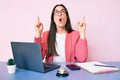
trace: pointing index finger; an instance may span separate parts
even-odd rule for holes
[[[38,23],[40,23],[40,20],[38,15],[37,20],[38,18]]]

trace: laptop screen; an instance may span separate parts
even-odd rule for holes
[[[40,72],[41,70],[41,73],[44,69],[43,68],[42,55],[41,54],[40,45],[37,43],[23,42],[11,42],[12,52],[13,50],[13,56],[15,60],[16,64],[17,67],[20,68],[31,70],[35,71],[39,71]]]

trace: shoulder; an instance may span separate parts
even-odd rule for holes
[[[79,32],[75,30],[74,30],[70,33],[68,33],[68,34],[76,36],[79,36]]]
[[[46,37],[49,33],[49,31],[46,31],[41,34],[45,36],[46,34]]]
[[[75,31],[73,31],[69,33],[68,32],[66,36],[68,40],[71,39],[76,40],[80,38],[80,36],[79,32],[74,30]]]

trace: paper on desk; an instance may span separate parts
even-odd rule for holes
[[[102,73],[111,72],[120,71],[120,69],[113,67],[115,68],[111,67],[106,67],[98,66],[94,66],[95,64],[102,65],[107,65],[100,62],[94,61],[93,62],[89,62],[81,63],[74,63],[77,65],[89,72],[93,74]]]

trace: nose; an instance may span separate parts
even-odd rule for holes
[[[61,16],[62,14],[62,12],[60,10],[58,15]]]

